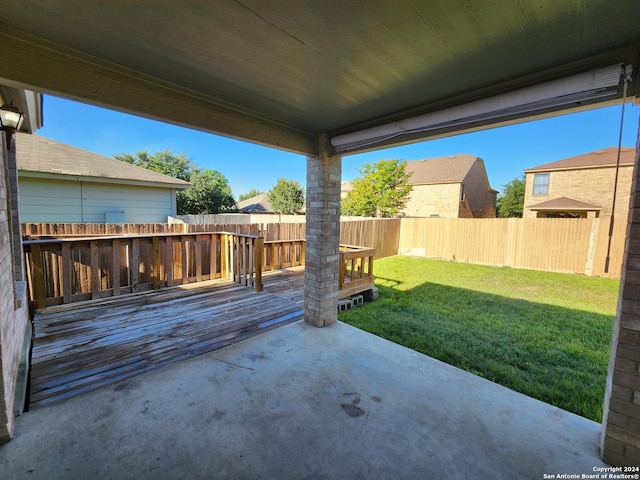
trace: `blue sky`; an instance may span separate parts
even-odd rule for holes
[[[255,188],[266,191],[281,177],[295,180],[305,186],[306,160],[303,156],[103,109],[46,95],[44,101],[44,126],[37,134],[106,156],[123,152],[171,150],[188,155],[199,166],[218,170],[227,177],[235,196]],[[357,169],[365,163],[394,158],[412,160],[465,153],[476,155],[484,159],[491,185],[497,190],[514,178],[522,176],[522,171],[527,168],[611,146],[618,146],[621,105],[478,132],[356,155],[343,157],[343,180],[351,180],[358,175]],[[625,125],[623,133],[623,146],[635,147],[640,108],[628,104],[625,111]]]

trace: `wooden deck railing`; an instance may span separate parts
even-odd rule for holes
[[[263,270],[270,271],[304,265],[305,263],[305,240],[287,240],[285,241],[268,241],[264,242],[264,255]]]
[[[375,287],[373,271],[374,256],[376,252],[375,248],[346,245],[340,245],[339,274],[338,284],[339,290],[339,300]],[[305,264],[305,240],[288,240],[286,241],[270,241],[264,242],[264,257],[263,270],[268,271],[297,266]]]
[[[258,291],[262,290],[262,272],[305,265],[305,240],[294,240],[263,242],[263,237],[224,232],[208,232],[185,234],[156,234],[150,235],[31,239],[24,241],[30,300],[33,307],[37,308],[146,291],[227,277],[240,284],[253,287]],[[375,249],[341,244],[339,267],[339,298],[344,298],[374,287],[373,264]]]
[[[157,289],[219,278],[228,278],[240,284],[254,287],[257,291],[262,290],[263,238],[256,236],[224,232],[186,234],[169,234],[25,240],[24,246],[27,263],[29,289],[32,305],[36,308]]]
[[[370,289],[375,286],[374,281],[373,268],[375,252],[374,248],[345,245],[340,245],[339,278],[338,283],[339,291],[338,298],[341,299]]]

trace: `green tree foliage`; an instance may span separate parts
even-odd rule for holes
[[[246,193],[242,193],[238,195],[238,202],[263,194],[264,192],[254,188],[250,190],[250,191]]]
[[[351,216],[382,217],[388,217],[398,214],[405,206],[413,187],[407,183],[411,175],[406,172],[406,161],[397,159],[387,160],[382,159],[374,164],[366,164],[358,170],[361,176],[353,180],[353,190],[341,201],[341,214]]]
[[[185,190],[178,202],[178,212],[182,214],[214,214],[226,209],[233,207],[235,203],[230,186],[225,176],[217,170],[207,169],[204,170],[194,169],[191,173],[190,179],[191,187]]]
[[[276,213],[287,214],[296,214],[301,210],[304,204],[304,193],[302,188],[299,183],[293,180],[288,180],[283,178],[279,178],[276,184],[273,186],[268,195],[272,208]]]
[[[167,149],[160,152],[149,153],[145,151],[138,151],[134,154],[126,153],[115,154],[115,158],[119,160],[176,178],[190,182],[191,186],[185,190],[176,192],[177,210],[178,215],[191,214],[213,214],[225,209],[232,208],[235,204],[228,181],[224,175],[216,170],[206,169],[200,169],[186,154],[177,154]]]
[[[167,148],[165,151],[149,153],[145,151],[138,151],[134,154],[126,153],[121,153],[114,155],[116,159],[144,168],[176,178],[187,181],[190,180],[191,173],[196,167],[188,156],[184,154],[176,154]]]
[[[497,200],[496,216],[504,218],[509,217],[516,217],[521,218],[523,213],[524,200],[525,194],[525,179],[516,178],[503,186],[503,189],[501,194]]]

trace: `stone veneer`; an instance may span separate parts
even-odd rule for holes
[[[601,453],[604,461],[617,466],[640,466],[640,171],[638,164],[640,160],[640,125],[638,139],[633,177],[626,245],[617,314],[614,326],[611,354],[606,388],[601,443]],[[627,193],[623,189],[618,193],[625,198]]]
[[[305,322],[321,328],[337,321],[340,221],[341,157],[331,155],[333,150],[328,136],[321,135],[319,141],[319,156],[307,157],[306,239],[305,276]]]

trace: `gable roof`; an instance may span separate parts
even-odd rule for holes
[[[268,197],[268,193],[264,193],[259,195],[249,198],[237,203],[237,208],[244,213],[273,213],[272,207]]]
[[[536,211],[553,210],[564,210],[587,211],[601,210],[602,207],[597,205],[585,202],[568,197],[561,197],[540,203],[525,208]]]
[[[411,174],[408,184],[413,185],[443,183],[461,183],[464,179],[475,162],[478,160],[483,161],[479,157],[467,154],[460,154],[448,156],[438,157],[406,162],[406,172]]]
[[[617,162],[617,147],[609,147],[604,149],[591,152],[561,160],[541,165],[524,170],[524,173],[542,172],[546,171],[567,170],[610,167],[615,166]],[[620,165],[633,165],[635,157],[635,148],[624,147],[621,149],[620,160]]]
[[[17,166],[21,175],[49,178],[53,176],[68,177],[78,180],[113,183],[119,183],[184,189],[189,187],[189,182],[181,180],[111,158],[100,155],[37,135],[17,133],[15,138]]]
[[[453,155],[412,161],[408,161],[406,165],[406,172],[412,174],[408,183],[412,185],[439,183],[461,183],[469,171],[473,164],[479,157],[467,154]]]

